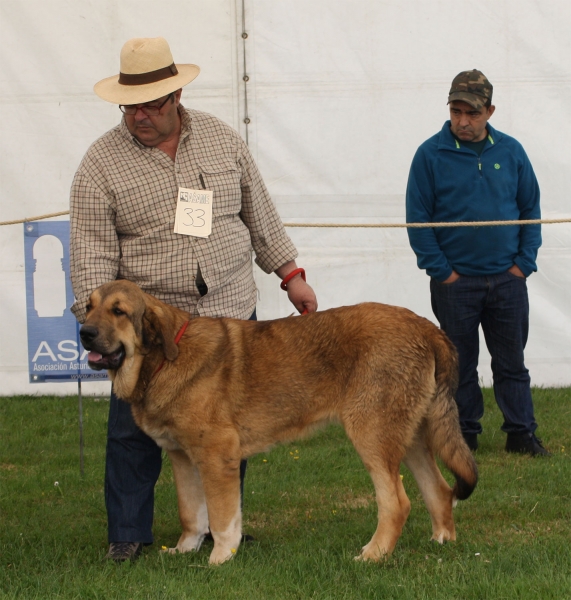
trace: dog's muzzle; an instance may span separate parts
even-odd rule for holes
[[[83,325],[79,331],[81,342],[85,349],[89,351],[88,356],[88,364],[91,369],[98,370],[108,369],[115,370],[121,366],[125,357],[125,351],[122,345],[119,349],[109,354],[105,354],[97,351],[97,345],[95,341],[99,334],[99,330],[95,327],[91,326]]]

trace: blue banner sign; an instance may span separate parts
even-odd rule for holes
[[[74,301],[70,277],[69,234],[69,221],[53,221],[49,222],[24,222],[24,233],[28,345],[29,378],[31,383],[37,383],[58,381],[101,380],[107,379],[107,371],[94,371],[88,367],[87,352],[81,345],[79,338],[79,326],[70,309]]]

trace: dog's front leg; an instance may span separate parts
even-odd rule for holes
[[[210,451],[205,452],[204,460],[199,463],[205,492],[211,531],[214,541],[214,547],[209,560],[210,564],[220,564],[232,558],[236,552],[241,541],[242,529],[242,519],[240,497],[240,478],[239,473],[240,457],[233,457],[216,455],[214,450]]]
[[[199,549],[209,528],[208,514],[202,481],[197,467],[182,450],[170,450],[168,454],[172,465],[177,491],[179,516],[182,528],[182,533],[176,547],[168,550],[172,553],[178,552],[187,552]]]

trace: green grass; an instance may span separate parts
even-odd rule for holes
[[[35,397],[0,398],[0,598],[163,599],[369,599],[538,599],[571,599],[571,388],[533,390],[540,435],[554,456],[547,459],[508,455],[502,450],[506,438],[500,430],[501,419],[490,390],[486,390],[485,431],[476,455],[480,470],[480,483],[473,496],[455,509],[458,541],[441,546],[430,541],[430,520],[411,475],[403,467],[404,483],[412,503],[412,511],[394,554],[382,564],[363,564],[352,560],[373,533],[377,519],[370,478],[340,428],[331,427],[309,440],[279,448],[249,460],[244,503],[245,530],[258,540],[241,546],[234,560],[220,567],[207,566],[211,545],[205,544],[199,553],[173,556],[160,553],[161,546],[175,546],[179,533],[175,491],[168,459],[158,484],[155,513],[155,542],[135,564],[114,565],[102,560],[106,550],[106,519],[103,495],[104,453],[108,402],[84,398],[85,475],[79,475],[77,398]]]

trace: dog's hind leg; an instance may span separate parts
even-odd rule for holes
[[[421,430],[415,439],[404,460],[405,464],[409,468],[416,480],[431,517],[433,533],[432,538],[442,544],[445,540],[456,540],[456,535],[452,511],[454,498],[452,490],[442,475],[431,451],[426,444]]]
[[[392,552],[399,538],[410,511],[411,505],[403,486],[399,473],[400,461],[395,458],[394,448],[389,450],[387,441],[359,439],[350,436],[367,469],[371,476],[374,485],[378,507],[378,526],[370,542],[362,548],[361,554],[355,559],[378,561]]]
[[[177,491],[179,516],[182,528],[182,533],[176,547],[168,551],[173,552],[187,552],[199,549],[209,528],[208,515],[205,496],[200,475],[196,466],[182,450],[170,450],[168,454],[172,465]]]
[[[362,548],[361,553],[356,559],[378,561],[392,553],[400,536],[410,510],[410,503],[403,486],[397,468],[396,473],[392,472],[372,470],[370,473],[375,487],[376,496],[378,507],[378,526],[371,540]]]

